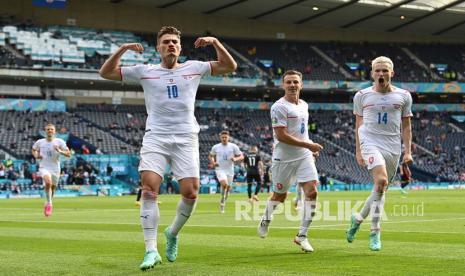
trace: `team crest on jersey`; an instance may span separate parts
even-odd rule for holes
[[[368,160],[370,164],[373,164],[374,160],[374,157],[372,156],[368,158],[370,159]]]
[[[401,105],[397,104],[393,104],[394,108],[396,109],[400,109],[401,107]]]
[[[170,83],[173,83],[174,81],[174,79],[169,79]]]

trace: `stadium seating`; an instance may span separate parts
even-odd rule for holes
[[[451,44],[413,44],[409,46],[412,51],[415,54],[429,66],[436,73],[446,80],[459,81],[465,81],[465,51],[463,45]]]
[[[331,43],[319,43],[318,46],[325,51],[328,55],[354,74],[358,80],[370,80],[370,76],[371,60],[375,57],[382,55],[390,57],[393,61],[395,65],[395,81],[410,82],[432,82],[433,80],[428,72],[415,63],[408,55],[401,50],[402,47],[407,47],[407,45],[393,44],[383,44],[363,42],[361,43],[346,43],[335,42]],[[351,69],[349,65],[353,66],[357,69]]]
[[[409,82],[443,82],[453,80],[463,80],[465,76],[464,60],[465,56],[462,45],[388,44],[362,42],[358,43],[340,42],[310,42],[267,40],[221,39],[229,46],[233,48],[231,52],[238,63],[238,69],[228,76],[235,77],[261,79],[262,77],[276,79],[287,69],[297,69],[304,73],[304,78],[312,80],[370,80],[370,62],[373,57],[383,55],[391,57],[395,63],[396,81]],[[0,64],[18,66],[35,64],[59,68],[85,68],[95,70],[101,66],[107,57],[123,43],[132,42],[141,42],[145,49],[142,54],[129,51],[124,54],[121,60],[122,65],[160,62],[160,55],[155,49],[155,36],[147,34],[137,34],[130,32],[102,30],[64,26],[51,26],[46,28],[30,26],[22,27],[7,25],[0,28],[0,47],[12,47],[25,57],[11,56],[7,50],[1,50]],[[195,49],[193,45],[196,37],[182,36],[183,49],[180,62],[191,59],[209,61],[217,56],[213,47]],[[408,51],[412,53],[431,69],[423,68],[412,58]],[[444,64],[449,65],[449,70],[445,73],[434,66]],[[341,69],[345,69],[348,74],[342,74]],[[431,74],[431,70],[439,76],[435,77]],[[237,57],[236,51],[242,55]]]
[[[48,122],[56,124],[58,128],[63,128],[84,141],[91,144],[105,153],[134,153],[137,149],[133,146],[128,144],[105,131],[96,127],[82,118],[75,114],[52,112],[48,113],[38,112],[34,112],[30,113],[14,111],[0,111],[0,124],[4,127],[0,128],[4,135],[0,135],[0,144],[5,148],[9,149],[11,154],[20,158],[26,158],[30,156],[30,152],[32,145],[39,136],[39,132],[43,130],[43,126]],[[61,131],[57,128],[57,132]]]

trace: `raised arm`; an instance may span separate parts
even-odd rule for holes
[[[301,140],[297,138],[292,136],[287,132],[287,128],[283,127],[275,127],[274,130],[279,141],[290,145],[306,148],[313,152],[318,152],[322,150],[323,148],[320,144],[316,143],[313,143],[309,141]]]
[[[99,71],[100,76],[105,79],[118,81],[122,80],[120,69],[120,60],[123,54],[128,50],[136,51],[140,53],[144,50],[143,46],[139,43],[128,43],[120,46],[120,48],[108,58],[102,66]]]
[[[236,70],[237,64],[233,58],[217,38],[213,37],[200,37],[195,41],[194,45],[196,48],[203,47],[208,46],[206,45],[211,45],[215,48],[217,56],[217,61],[211,61],[211,71],[212,69],[211,75],[218,75],[230,73]]]

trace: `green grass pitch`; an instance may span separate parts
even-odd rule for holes
[[[323,192],[318,196],[324,210],[313,224],[309,233],[310,241],[316,251],[312,253],[303,253],[292,241],[300,224],[288,201],[283,214],[277,215],[273,221],[267,239],[260,239],[256,233],[257,221],[236,218],[235,201],[244,201],[241,208],[247,208],[246,194],[235,194],[229,197],[225,215],[218,212],[219,195],[201,195],[195,212],[180,235],[180,246],[178,260],[174,263],[169,263],[164,256],[165,237],[161,233],[174,217],[178,195],[160,195],[161,222],[159,228],[158,247],[163,259],[162,264],[147,272],[141,272],[138,268],[144,253],[143,237],[139,223],[138,208],[134,206],[134,197],[102,197],[58,198],[54,200],[54,213],[49,219],[43,216],[43,199],[20,199],[0,200],[0,275],[141,275],[146,274],[169,275],[424,275],[452,274],[463,275],[465,271],[465,190],[431,190],[427,191],[413,191],[405,198],[397,191],[391,191],[387,194],[386,205],[387,220],[383,222],[382,242],[384,246],[380,252],[371,252],[368,248],[369,220],[364,223],[353,244],[348,244],[345,239],[345,231],[349,222],[337,214],[349,203],[353,205],[356,200],[364,200],[369,192]],[[247,214],[252,215],[257,208],[252,208]],[[266,195],[262,194],[260,199],[265,200]]]

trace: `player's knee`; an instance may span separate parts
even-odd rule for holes
[[[305,196],[307,200],[315,200],[317,198],[318,192],[316,189],[313,189],[305,192]]]
[[[386,177],[383,177],[379,178],[376,182],[376,184],[379,190],[381,191],[385,190],[385,189],[388,185],[388,181]]]
[[[287,193],[282,193],[282,194],[274,192],[271,198],[272,201],[278,201],[282,203],[284,202],[287,196]]]
[[[158,193],[150,190],[142,190],[141,198],[144,200],[149,201],[153,201],[157,200],[158,196]]]
[[[185,199],[190,200],[194,200],[194,202],[197,198],[198,194],[196,190],[191,189],[191,190],[183,192],[182,194],[183,200]]]

